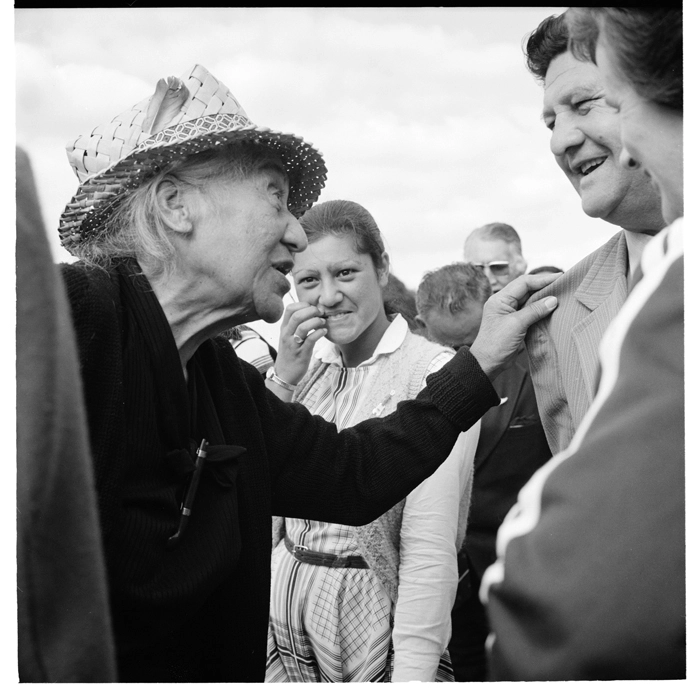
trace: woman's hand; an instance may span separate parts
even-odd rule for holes
[[[278,354],[275,364],[275,373],[282,379],[292,385],[297,385],[307,371],[314,345],[317,341],[327,333],[325,318],[321,317],[318,308],[306,302],[298,302],[288,306],[283,316],[281,327]]]

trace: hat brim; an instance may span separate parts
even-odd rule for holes
[[[290,211],[297,219],[316,202],[327,179],[327,169],[321,153],[312,145],[296,135],[282,133],[248,124],[242,125],[236,115],[224,113],[206,116],[164,129],[143,142],[131,153],[83,182],[61,216],[59,230],[62,245],[70,252],[89,239],[93,240],[103,232],[105,223],[127,196],[131,192],[172,162],[236,141],[250,141],[273,149],[280,157],[290,181],[288,205]]]

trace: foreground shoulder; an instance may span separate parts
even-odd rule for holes
[[[87,266],[80,261],[73,264],[58,264],[61,273],[70,305],[74,326],[79,331],[84,328],[94,331],[101,331],[105,328],[109,329],[120,311],[119,283],[115,273],[105,269]]]
[[[88,266],[80,262],[70,264],[64,263],[58,265],[70,300],[72,304],[100,301],[108,298],[115,292],[116,279],[113,273],[106,269]]]

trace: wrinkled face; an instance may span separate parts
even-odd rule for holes
[[[518,251],[516,246],[499,239],[495,239],[475,237],[467,240],[464,249],[464,260],[482,268],[488,278],[494,293],[500,290],[516,278],[523,274],[526,267],[526,263]]]
[[[591,217],[597,217],[629,230],[657,230],[662,223],[659,196],[642,170],[628,168],[621,158],[623,151],[620,136],[620,120],[616,110],[606,103],[601,73],[594,63],[576,60],[569,51],[553,59],[547,71],[544,86],[543,120],[551,132],[550,147],[558,164],[579,194],[584,212]]]
[[[305,251],[296,256],[293,275],[298,298],[315,306],[326,316],[327,339],[340,346],[356,342],[361,339],[378,342],[386,326],[386,317],[383,306],[382,289],[387,283],[388,270],[377,272],[369,254],[357,254],[352,236],[325,235],[311,243]]]
[[[421,318],[425,324],[427,335],[433,341],[456,349],[464,345],[472,345],[478,333],[483,313],[483,304],[474,301],[467,304],[463,310],[453,314],[447,309],[432,308],[425,315],[421,314]]]
[[[683,215],[683,114],[640,97],[615,66],[614,54],[604,40],[598,42],[596,60],[605,86],[606,98],[610,106],[619,111],[620,120],[621,142],[628,155],[640,164],[650,176],[654,185],[660,190],[664,220],[669,224]]]
[[[183,254],[184,269],[196,278],[199,284],[206,285],[214,303],[207,305],[225,309],[229,307],[247,321],[261,319],[272,323],[281,317],[284,307],[282,298],[291,288],[286,276],[293,266],[293,253],[303,250],[308,242],[300,225],[287,208],[288,186],[286,179],[280,172],[269,170],[242,181],[213,181],[202,192],[194,190],[188,194],[193,206],[193,229],[187,249]]]

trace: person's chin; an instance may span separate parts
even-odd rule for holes
[[[614,222],[607,217],[614,211],[614,206],[607,200],[603,200],[590,196],[582,196],[582,211],[588,216],[592,218],[598,218],[610,222]]]
[[[257,318],[252,320],[260,319],[268,323],[275,323],[282,317],[284,310],[284,304],[282,299],[275,296],[266,301],[266,303],[257,308]]]
[[[355,334],[350,332],[344,328],[338,328],[328,327],[328,331],[325,338],[336,345],[346,345],[354,341],[355,337]]]

